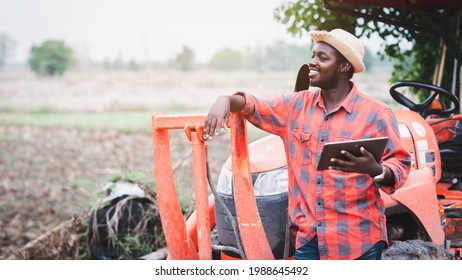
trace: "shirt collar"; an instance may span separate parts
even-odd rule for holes
[[[353,82],[349,82],[353,85],[350,91],[346,97],[339,106],[339,108],[343,107],[348,113],[351,113],[353,109],[354,104],[357,98],[358,92],[356,86]],[[314,106],[320,106],[321,108],[325,108],[324,100],[321,94],[321,89],[320,91],[319,89],[315,91],[316,96],[314,102]]]

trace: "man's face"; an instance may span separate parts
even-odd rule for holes
[[[322,42],[318,42],[314,47],[312,57],[308,64],[310,69],[309,75],[310,79],[310,84],[325,90],[333,88],[338,84],[340,72],[340,63],[337,58],[336,51],[333,47],[326,43]]]

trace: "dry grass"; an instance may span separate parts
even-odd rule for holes
[[[218,96],[232,93],[241,90],[265,97],[289,93],[294,88],[296,72],[262,73],[245,71],[239,72],[220,72],[208,70],[201,70],[186,72],[167,70],[160,71],[156,70],[131,71],[113,70],[93,70],[69,72],[62,77],[52,77],[46,78],[38,77],[23,68],[9,71],[0,72],[0,111],[5,112],[12,111],[45,112],[96,112],[119,111],[162,111],[166,112],[179,111],[200,111],[205,112],[213,103]],[[358,74],[354,78],[361,90],[370,95],[383,100],[390,100],[387,80],[390,75],[388,69],[377,69],[370,73]]]
[[[257,92],[267,96],[284,93],[293,88],[294,73],[275,73],[233,72],[228,73],[204,70],[184,72],[170,70],[166,71],[142,71],[138,72],[117,70],[95,70],[70,72],[63,77],[40,78],[25,70],[15,70],[7,72],[0,72],[0,111],[19,111],[40,112],[49,111],[68,112],[72,111],[85,112],[130,111],[169,111],[205,110],[212,105],[217,96],[232,93],[238,90],[247,90],[251,92]]]

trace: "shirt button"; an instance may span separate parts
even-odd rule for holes
[[[318,224],[318,227],[321,227],[322,223],[320,221]]]
[[[326,121],[330,120],[329,119],[329,117],[327,116],[323,119]]]
[[[321,201],[318,201],[317,203],[320,207],[321,205]]]
[[[319,186],[321,182],[320,181],[319,179],[316,183],[317,183]]]
[[[324,142],[326,140],[323,138],[322,137],[321,142]]]

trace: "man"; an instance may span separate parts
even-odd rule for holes
[[[311,60],[309,62],[309,78],[312,86],[320,88],[314,91],[305,90],[288,95],[267,99],[263,99],[240,92],[234,95],[219,97],[207,115],[204,126],[208,137],[219,133],[221,124],[227,125],[230,111],[239,112],[257,127],[281,137],[284,143],[288,167],[289,189],[289,211],[292,227],[296,233],[296,246],[295,259],[380,259],[382,250],[387,243],[386,222],[384,212],[384,205],[379,193],[379,189],[392,194],[407,178],[411,163],[409,154],[400,142],[397,122],[391,110],[384,104],[360,92],[351,80],[353,73],[361,73],[365,68],[363,63],[364,49],[362,42],[353,35],[341,29],[335,29],[329,32],[323,31],[311,31],[310,35],[315,44]],[[324,144],[328,142],[379,137],[389,137],[388,143],[380,162],[376,162],[371,153],[361,147],[362,156],[356,157],[345,151],[341,152],[350,160],[331,159],[332,164],[328,170],[318,171],[316,167]]]

